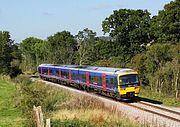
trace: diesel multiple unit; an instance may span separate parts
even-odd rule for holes
[[[39,76],[42,79],[60,83],[61,84],[74,86],[80,89],[84,89],[88,91],[93,91],[110,96],[117,99],[127,99],[132,98],[136,96],[138,96],[140,89],[140,83],[138,77],[138,73],[135,71],[131,69],[125,68],[118,68],[98,67],[87,66],[71,65],[66,65],[46,64],[42,64],[38,66],[38,70]]]

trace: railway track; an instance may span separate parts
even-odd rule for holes
[[[160,116],[177,122],[180,124],[180,112],[175,111],[170,109],[168,109],[164,107],[157,106],[146,102],[141,101],[137,101],[137,102],[130,103],[124,102],[119,102],[121,103],[128,106],[144,111]],[[114,99],[108,97],[104,97],[110,99],[114,101]],[[135,105],[138,104],[144,105],[145,106]],[[157,109],[159,110],[158,112],[153,109]],[[165,112],[167,113],[161,113],[161,111]],[[170,116],[172,115],[175,115],[175,117]],[[147,108],[149,107],[152,109]],[[169,114],[171,115],[168,115]]]
[[[147,106],[148,106],[159,109],[165,111],[178,115],[179,115],[180,118],[180,112],[179,112],[169,109],[162,107],[154,105],[141,101],[138,101],[140,102],[136,102]]]
[[[77,93],[79,93],[83,92],[84,95],[91,96],[97,96],[99,98],[103,98],[107,100],[113,101],[115,103],[120,103],[126,106],[127,106],[137,109],[142,110],[140,111],[151,113],[162,117],[173,121],[177,123],[178,123],[179,127],[180,125],[180,112],[177,112],[173,110],[162,107],[161,107],[151,104],[141,101],[134,102],[132,103],[122,102],[118,102],[111,98],[105,96],[101,96],[97,94],[93,93],[88,93],[77,89],[72,87],[68,87],[63,85],[56,84],[56,86],[67,87],[64,89],[68,89],[68,90],[72,89],[72,91],[77,91]],[[44,81],[42,82],[46,82],[48,81]],[[52,83],[51,81],[50,83]],[[157,111],[158,110],[160,111]]]
[[[164,108],[150,104],[143,102],[140,101],[136,103],[138,104],[142,104],[140,105],[138,105],[130,103],[120,102],[128,106],[144,111],[155,114],[162,117],[175,121],[180,123],[180,113],[166,108]],[[146,105],[144,106],[140,106],[142,105]],[[158,109],[158,111],[156,110],[154,109]]]

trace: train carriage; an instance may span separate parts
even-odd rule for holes
[[[138,96],[140,89],[140,83],[138,77],[138,73],[135,71],[131,69],[125,68],[117,68],[97,67],[86,66],[70,65],[60,65],[46,64],[42,64],[38,66],[38,69],[39,77],[43,79],[61,83],[63,84],[72,85],[76,87],[81,88],[88,90],[97,91],[104,94],[114,97],[118,99],[125,99],[132,98],[136,96]]]

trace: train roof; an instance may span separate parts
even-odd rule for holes
[[[42,64],[38,66],[41,67],[47,67],[60,68],[67,69],[65,68],[71,69],[83,71],[87,71],[87,70],[91,72],[100,72],[104,73],[105,72],[111,74],[121,74],[129,72],[136,72],[135,70],[127,68],[119,68],[103,67],[97,67],[91,66],[81,65],[83,66],[79,65],[69,65],[53,64]]]

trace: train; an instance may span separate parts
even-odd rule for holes
[[[104,95],[109,96],[118,100],[123,100],[136,98],[139,94],[140,90],[140,82],[139,80],[137,71],[127,68],[120,68],[100,67],[88,66],[74,65],[70,65],[50,64],[41,64],[38,66],[38,70],[39,78],[50,81],[65,85],[76,87],[76,88],[94,92]]]

